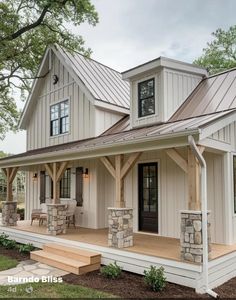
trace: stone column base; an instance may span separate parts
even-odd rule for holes
[[[5,226],[16,226],[17,224],[17,202],[13,201],[3,201],[2,204],[2,225]]]
[[[47,204],[48,210],[48,219],[47,232],[52,235],[57,235],[66,233],[66,205],[62,204]]]
[[[180,240],[181,252],[181,257],[183,260],[198,263],[202,263],[203,259],[203,253],[202,230],[202,211],[195,211],[185,210],[180,212],[181,214],[181,236]],[[211,246],[211,238],[210,229],[209,216],[210,212],[208,212],[208,252],[210,258]]]
[[[118,248],[122,248],[129,247],[133,246],[133,209],[131,208],[108,208],[109,212],[109,227],[108,242],[108,246]]]

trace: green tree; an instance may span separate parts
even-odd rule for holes
[[[203,55],[194,61],[193,63],[204,67],[208,70],[210,74],[214,74],[232,68],[236,67],[236,25],[232,26],[226,31],[222,29],[217,29],[216,32],[213,32],[212,35],[214,38],[212,42],[207,43],[207,47],[203,49]]]
[[[13,97],[16,90],[20,89],[22,100],[26,97],[33,79],[35,78],[40,61],[47,46],[56,43],[61,46],[70,51],[76,50],[86,55],[90,55],[90,49],[85,48],[82,36],[75,36],[68,28],[69,23],[77,26],[84,22],[88,23],[95,26],[98,21],[98,16],[94,6],[91,4],[90,0],[1,0],[0,3],[0,97],[0,139],[2,139],[7,131],[16,129],[19,113],[17,109],[16,103]]]

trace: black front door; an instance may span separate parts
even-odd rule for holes
[[[158,163],[146,163],[144,164],[139,164],[138,176],[139,190],[139,231],[145,231],[158,233]]]

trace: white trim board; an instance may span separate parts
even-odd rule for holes
[[[152,265],[159,267],[163,266],[165,270],[165,274],[167,278],[167,281],[189,287],[195,288],[197,292],[201,293],[203,292],[202,267],[199,265],[176,261],[174,260],[140,254],[124,250],[120,250],[76,241],[66,240],[60,237],[56,237],[48,235],[36,234],[12,228],[0,226],[0,234],[3,232],[16,241],[22,243],[31,243],[40,248],[44,243],[59,243],[68,246],[98,252],[102,254],[102,264],[106,265],[112,262],[116,261],[124,270],[139,274],[143,274],[144,270],[146,270]],[[209,262],[209,284],[212,289],[222,284],[236,275],[236,251],[213,260]]]

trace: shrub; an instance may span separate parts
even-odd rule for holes
[[[4,233],[3,232],[0,236],[0,245],[3,246],[4,246],[5,241],[9,239],[8,238],[9,236]]]
[[[122,270],[123,269],[119,266],[118,266],[116,262],[112,263],[109,264],[109,265],[102,267],[101,272],[101,274],[105,277],[112,279],[115,279],[121,276]]]
[[[5,239],[2,244],[2,246],[3,246],[7,249],[13,249],[17,247],[17,244],[15,240]]]
[[[19,252],[22,253],[28,253],[34,250],[36,248],[32,245],[34,244],[27,243],[29,244],[20,244],[19,247]]]
[[[165,287],[166,283],[166,278],[164,275],[164,268],[162,267],[158,268],[154,266],[151,266],[149,270],[145,270],[144,273],[144,280],[147,285],[154,291],[156,292],[160,291]]]

